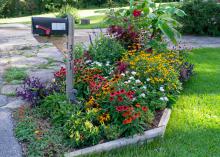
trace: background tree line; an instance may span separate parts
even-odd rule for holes
[[[105,7],[111,7],[127,5],[129,2],[129,0],[80,0],[0,0],[0,17],[11,17],[36,14],[51,12],[59,10],[62,6],[68,4],[76,8],[86,8]]]

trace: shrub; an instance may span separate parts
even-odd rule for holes
[[[220,5],[214,0],[209,0],[205,1],[201,0],[191,0],[193,1],[184,2],[180,9],[184,10],[187,15],[188,16],[186,16],[179,18],[179,19],[183,25],[183,27],[181,29],[183,33],[189,34],[204,35],[219,36],[220,34]]]
[[[152,51],[152,49],[156,49],[164,44],[164,35],[175,44],[177,43],[177,38],[180,37],[180,33],[176,30],[180,24],[178,21],[173,18],[174,15],[179,16],[183,16],[186,14],[181,10],[171,6],[166,6],[162,5],[157,7],[155,3],[150,1],[143,1],[141,2],[131,1],[133,6],[129,9],[121,9],[117,11],[111,11],[108,15],[107,21],[110,25],[109,31],[110,35],[115,36],[120,41],[121,41],[124,46],[133,46],[133,44],[139,44],[143,46],[142,48],[149,51]]]
[[[54,93],[54,94],[48,96],[43,100],[41,105],[40,106],[40,110],[43,115],[50,118],[52,122],[53,123],[57,125],[61,125],[62,126],[67,121],[74,110],[74,105],[68,102],[65,94]]]
[[[104,63],[105,65],[108,62],[113,63],[120,60],[120,59],[126,50],[121,46],[119,42],[113,39],[107,37],[101,36],[101,38],[95,40],[94,44],[90,46],[89,53],[90,54],[93,60]]]
[[[65,130],[67,130],[67,135],[71,140],[72,141],[74,146],[77,147],[81,146],[94,145],[99,143],[101,139],[101,131],[99,127],[94,124],[93,113],[89,112],[84,113],[84,112],[79,111],[76,113],[71,115],[70,119],[66,122],[65,126]]]
[[[72,15],[74,19],[76,24],[80,23],[80,18],[78,12],[78,10],[77,9],[72,7],[73,6],[67,5],[65,6],[64,6],[60,9],[58,14],[57,17],[65,18],[63,17],[65,17],[69,14],[71,14]]]

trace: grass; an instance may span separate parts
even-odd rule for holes
[[[172,113],[164,139],[158,139],[149,144],[145,144],[140,146],[130,146],[122,149],[114,150],[110,152],[99,154],[91,155],[91,157],[161,157],[220,157],[220,48],[205,48],[194,50],[190,55],[190,61],[195,64],[195,76],[185,85],[185,89],[174,106],[172,112]]]
[[[36,68],[41,69],[47,69],[51,66],[53,66],[56,61],[57,60],[55,60],[52,58],[48,58],[47,57],[48,63],[41,64]]]
[[[18,68],[13,67],[6,69],[6,70],[3,77],[4,77],[5,81],[9,83],[11,82],[15,84],[18,83],[27,77],[27,74],[24,68]]]
[[[104,21],[104,20],[106,16],[104,15],[101,15],[97,16],[93,16],[83,17],[89,19],[90,19],[90,24],[83,25],[81,24],[76,24],[75,28],[76,27],[78,29],[85,29],[98,28],[102,28],[106,27],[106,26],[103,21]]]

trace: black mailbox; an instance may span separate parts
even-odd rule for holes
[[[32,33],[36,35],[45,36],[51,36],[49,35],[59,36],[68,35],[68,19],[66,18],[54,18],[36,17],[32,17]]]

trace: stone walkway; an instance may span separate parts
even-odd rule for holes
[[[20,146],[18,142],[14,136],[13,129],[13,125],[12,114],[13,110],[19,107],[19,106],[27,104],[26,102],[13,96],[16,92],[16,88],[20,87],[20,85],[14,82],[7,82],[3,79],[4,73],[7,68],[13,67],[20,68],[24,68],[27,73],[29,77],[38,77],[44,82],[50,81],[53,77],[53,73],[58,70],[61,66],[65,66],[63,59],[63,54],[50,44],[39,44],[32,36],[28,27],[24,25],[19,25],[10,25],[0,26],[0,157],[22,157],[22,151]]]
[[[54,71],[58,70],[62,66],[64,66],[63,55],[54,47],[50,44],[39,44],[32,36],[30,27],[26,25],[20,24],[6,24],[4,25],[0,25],[0,157],[21,157],[22,155],[21,147],[16,139],[13,134],[13,130],[12,111],[22,105],[27,104],[24,101],[12,96],[15,94],[15,89],[21,85],[14,83],[10,82],[6,82],[3,78],[4,73],[6,69],[11,67],[24,68],[29,76],[39,77],[44,83],[52,79]],[[181,41],[181,45],[185,45],[188,47],[198,48],[201,47],[220,47],[220,38],[202,37],[184,36]],[[88,29],[84,30],[75,30],[75,40],[78,44],[80,42],[86,45],[90,44],[88,35],[95,31],[93,30]],[[96,32],[100,32],[100,30],[95,30]]]

